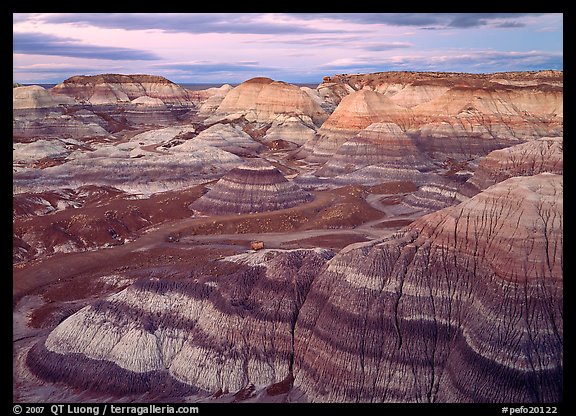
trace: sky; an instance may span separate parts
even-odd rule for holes
[[[106,73],[161,75],[176,83],[239,83],[256,76],[264,76],[277,80],[294,83],[320,83],[323,76],[347,73],[369,73],[387,71],[438,71],[475,73],[563,69],[563,13],[186,13],[14,13],[13,18],[13,82],[28,83],[58,83],[72,76]]]

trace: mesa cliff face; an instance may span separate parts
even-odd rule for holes
[[[469,74],[415,73],[397,72],[374,74],[336,76],[318,86],[318,90],[334,100],[337,105],[334,111],[318,132],[320,137],[309,142],[303,149],[301,156],[313,161],[326,161],[345,142],[371,123],[378,122],[393,122],[420,141],[421,146],[433,157],[440,159],[448,157],[467,158],[482,156],[491,151],[539,137],[562,135],[563,109],[563,73],[554,71],[538,73]]]

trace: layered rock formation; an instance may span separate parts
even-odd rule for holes
[[[412,139],[394,123],[372,123],[353,138],[343,143],[332,157],[321,168],[316,171],[315,175],[325,177],[340,177],[359,171],[368,166],[378,165],[380,172],[376,177],[356,178],[358,183],[369,184],[375,180],[379,182],[397,180],[401,179],[406,180],[419,181],[420,172],[430,170],[432,163],[418,148]]]
[[[563,76],[561,72],[549,71],[538,73],[466,74],[422,73],[408,73],[398,72],[335,76],[327,80],[317,88],[327,100],[334,100],[337,107],[319,131],[319,137],[311,140],[305,145],[300,155],[313,162],[323,162],[333,155],[342,143],[351,138],[361,129],[374,122],[394,122],[419,141],[419,146],[434,158],[443,160],[447,157],[465,159],[483,156],[490,151],[541,137],[562,135],[563,123]]]
[[[56,166],[27,168],[21,169],[13,175],[14,192],[37,192],[66,187],[76,187],[89,184],[101,186],[113,186],[126,192],[148,195],[153,193],[184,188],[217,179],[232,169],[244,163],[244,159],[236,155],[212,146],[199,146],[179,152],[176,147],[168,151],[154,150],[156,145],[152,144],[148,147],[126,142],[124,145],[103,145],[90,152],[78,152],[66,162]]]
[[[430,173],[423,178],[417,191],[411,193],[405,196],[402,201],[402,206],[410,208],[408,209],[427,213],[454,205],[467,199],[467,194],[462,194],[463,183],[439,174]]]
[[[225,175],[203,196],[191,204],[189,208],[200,212],[220,215],[225,214],[251,213],[283,209],[295,206],[313,199],[311,194],[302,190],[299,186],[287,180],[277,168],[262,160],[253,160],[246,165],[233,169]]]
[[[400,235],[380,242],[360,243],[340,252],[314,281],[299,315],[295,330],[295,384],[308,401],[495,402],[556,402],[562,400],[562,223],[562,177],[550,173],[531,177],[511,178],[458,205],[421,218]]]
[[[69,397],[121,397],[126,400],[251,400],[255,391],[282,392],[275,400],[325,402],[464,402],[551,403],[563,401],[563,91],[562,72],[472,74],[390,73],[327,77],[316,91],[262,78],[193,94],[160,77],[108,75],[71,78],[53,90],[14,87],[13,202],[13,256],[18,278],[37,278],[42,285],[15,299],[21,309],[52,298],[46,292],[71,291],[77,282],[114,279],[127,282],[114,291],[77,295],[71,305],[45,304],[39,314],[53,311],[42,330],[15,340],[19,382],[38,381],[26,371],[54,384]],[[107,257],[116,259],[105,272],[97,266],[55,284],[64,265]],[[267,249],[247,251],[252,235],[231,236],[227,233],[275,232],[261,238]],[[127,243],[137,237],[137,241],[100,254],[89,251]],[[345,247],[338,252],[301,247]],[[276,245],[299,250],[269,250]],[[242,215],[279,210],[261,215]]]
[[[102,104],[115,104],[129,101],[144,96],[160,99],[163,103],[173,105],[189,105],[190,103],[187,90],[163,77],[151,75],[100,74],[91,76],[75,76],[68,79],[52,88],[52,93],[72,97],[81,103]]]
[[[33,347],[27,357],[27,362],[36,374],[54,381],[63,381],[83,389],[116,394],[145,393],[153,397],[174,397],[190,394],[201,389],[212,393],[235,392],[252,383],[266,385],[282,380],[291,372],[293,359],[294,326],[312,279],[321,266],[334,254],[327,250],[262,251],[257,263],[253,257],[235,258],[196,271],[191,279],[157,279],[144,277],[125,290],[84,308],[64,321],[42,342]],[[241,264],[250,259],[252,264]]]
[[[53,94],[49,91],[40,86],[23,86],[13,88],[13,136],[15,140],[28,140],[38,138],[76,138],[88,136],[95,137],[106,137],[110,135],[105,128],[107,124],[102,118],[92,113],[87,114],[80,112],[77,117],[70,113],[66,108],[76,104],[72,98]]]
[[[296,86],[267,78],[260,77],[245,81],[227,93],[216,111],[215,121],[224,118],[232,120],[242,117],[251,122],[270,123],[280,116],[296,116],[301,118],[305,121],[310,120],[318,126],[324,122],[328,115],[307,93]]]
[[[224,259],[245,265],[209,264],[188,279],[144,277],[122,292],[89,305],[62,322],[47,338],[34,346],[27,355],[28,366],[40,377],[99,392],[132,393],[176,397],[203,390],[209,393],[235,392],[252,385],[270,385],[285,380],[292,400],[354,402],[457,402],[554,403],[562,400],[563,353],[562,348],[562,176],[542,174],[531,177],[509,178],[465,202],[421,218],[403,232],[384,240],[350,245],[323,266],[332,255],[324,251],[267,252]]]
[[[60,104],[73,103],[73,101],[67,97],[61,97],[55,96],[43,87],[36,85],[30,86],[21,86],[13,88],[13,110],[27,109],[54,108]]]
[[[119,142],[115,141],[87,144],[70,139],[64,140],[41,140],[31,143],[14,143],[14,172],[13,183],[15,192],[38,192],[64,187],[89,185],[112,186],[128,192],[135,192],[149,195],[155,192],[184,188],[219,178],[228,171],[242,164],[244,160],[240,155],[254,155],[264,147],[241,131],[229,126],[215,126],[198,134],[196,125],[184,124],[171,127],[150,129]],[[51,157],[52,163],[45,162]]]
[[[14,88],[14,137],[28,139],[54,137],[90,138],[107,136],[130,127],[142,125],[163,126],[173,124],[191,117],[195,111],[195,105],[190,99],[187,90],[162,77],[147,75],[132,75],[104,74],[92,76],[74,76],[48,90],[38,86]]]
[[[530,176],[545,172],[563,175],[563,137],[545,137],[540,139],[531,141],[504,149],[493,151],[481,160],[473,175],[468,181],[475,193],[504,180],[516,176]]]
[[[195,95],[198,96],[198,100],[201,104],[200,103],[199,113],[197,113],[201,116],[209,116],[213,114],[218,108],[222,101],[225,97],[233,88],[230,84],[225,84],[220,87],[216,88],[209,88],[209,89],[196,92],[188,92],[191,96]]]
[[[401,118],[400,114],[406,113],[404,109],[396,105],[383,95],[367,89],[364,89],[346,96],[326,121],[318,131],[318,136],[304,145],[300,153],[301,156],[305,156],[309,162],[325,162],[346,141],[354,137],[357,133],[371,124],[379,122],[396,122]]]
[[[562,71],[514,72],[508,72],[479,74],[440,72],[405,72],[391,71],[368,74],[342,74],[326,77],[318,87],[320,91],[336,100],[336,104],[345,96],[352,92],[367,88],[388,95],[392,100],[412,105],[427,102],[445,92],[447,88],[458,85],[463,86],[482,86],[488,84],[504,86],[531,87],[538,86],[563,87],[563,75]]]
[[[180,151],[185,151],[204,146],[209,146],[218,148],[237,155],[254,156],[264,149],[265,147],[251,138],[248,134],[243,131],[228,124],[222,124],[218,123],[202,131],[194,138],[176,146],[172,149]]]

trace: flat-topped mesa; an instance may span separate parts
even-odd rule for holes
[[[246,81],[237,86],[227,93],[216,111],[216,116],[232,118],[244,117],[247,121],[252,122],[270,123],[280,116],[296,116],[313,121],[318,127],[325,121],[328,115],[312,97],[300,88],[294,85],[262,77],[258,77]]]
[[[399,234],[383,240],[352,245],[338,253],[313,281],[295,326],[294,398],[318,402],[463,402],[554,403],[562,400],[563,361],[562,176],[541,173],[537,176],[512,178],[493,186],[463,203],[420,218]]]
[[[75,76],[68,79],[52,88],[52,93],[69,96],[80,102],[95,104],[115,104],[130,101],[143,96],[160,99],[164,104],[182,106],[192,106],[187,90],[163,77],[151,75],[100,74],[91,76]]]
[[[306,143],[299,155],[313,162],[322,162],[327,160],[343,142],[371,123],[384,121],[397,123],[404,131],[422,139],[419,144],[434,158],[444,159],[446,155],[451,158],[466,159],[482,156],[493,150],[546,136],[557,136],[563,134],[563,72],[552,72],[540,73],[461,74],[453,73],[406,73],[402,72],[336,76],[318,87],[319,94],[329,99],[337,93],[329,95],[326,90],[332,88],[342,94],[337,107],[318,132],[319,136]]]
[[[288,208],[313,200],[313,196],[294,183],[287,180],[278,169],[261,159],[255,159],[243,166],[233,169],[225,175],[204,195],[190,205],[190,209],[203,213],[221,215],[270,211]]]
[[[324,79],[318,88],[327,88],[333,85],[337,86],[346,85],[356,91],[366,87],[375,90],[383,90],[389,85],[403,86],[412,85],[431,85],[452,87],[458,85],[475,85],[492,83],[496,84],[514,86],[531,86],[540,85],[563,86],[563,71],[546,70],[542,71],[504,72],[479,74],[454,72],[429,72],[395,71],[361,74],[338,74]]]

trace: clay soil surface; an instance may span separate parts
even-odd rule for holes
[[[205,192],[204,186],[157,194],[149,198],[138,199],[120,192],[102,193],[97,199],[84,201],[76,208],[66,208],[47,215],[41,215],[13,207],[21,214],[14,219],[15,238],[31,230],[35,230],[38,245],[45,246],[70,241],[78,243],[70,246],[70,252],[35,252],[30,259],[16,260],[13,265],[14,361],[14,400],[42,402],[74,400],[85,401],[113,400],[113,398],[87,396],[63,387],[46,386],[29,372],[23,362],[26,351],[38,340],[69,316],[90,303],[122,290],[139,278],[164,277],[187,279],[220,274],[236,264],[220,261],[225,256],[250,252],[250,241],[263,241],[265,248],[288,249],[321,247],[337,251],[350,244],[387,236],[397,230],[407,219],[395,219],[370,200],[391,194],[398,198],[412,189],[411,185],[392,183],[375,187],[347,186],[332,190],[315,192],[311,202],[290,209],[246,215],[210,216],[195,216],[187,206]],[[282,401],[290,383],[288,379],[285,384],[274,385],[269,392],[260,387],[243,397],[226,394],[212,398],[188,398],[193,401]],[[125,396],[122,400],[139,400],[145,398]],[[117,237],[111,240],[110,228]]]

